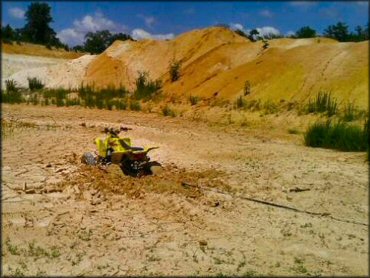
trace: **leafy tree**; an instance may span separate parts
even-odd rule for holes
[[[85,40],[84,47],[85,51],[89,52],[92,54],[98,54],[104,51],[109,45],[109,40],[111,36],[111,34],[108,30],[104,30],[102,31],[98,31],[94,33],[92,32],[88,32],[85,36]]]
[[[73,47],[72,50],[76,52],[84,52],[84,47],[80,45],[77,45]]]
[[[252,29],[249,34],[248,38],[252,41],[256,41],[258,38],[260,34],[259,33],[257,30],[258,29]]]
[[[1,39],[5,42],[9,42],[14,40],[15,38],[15,33],[11,26],[9,24],[4,27],[1,28]]]
[[[85,40],[83,48],[84,51],[89,52],[93,54],[97,54],[101,53],[108,47],[116,40],[125,40],[129,39],[132,40],[131,36],[121,33],[116,34],[112,34],[107,30],[101,30],[103,31],[91,32],[87,33],[85,36]]]
[[[350,35],[348,29],[348,25],[343,22],[339,22],[335,25],[331,25],[327,27],[328,28],[324,30],[324,36],[335,39],[341,42],[344,42],[349,40],[350,39]]]
[[[362,41],[367,40],[369,39],[369,35],[368,26],[363,26],[365,27],[360,26],[356,26],[355,31],[357,33],[351,33],[351,37],[352,37],[354,41]]]
[[[28,9],[25,14],[27,22],[22,31],[22,35],[23,39],[33,43],[57,46],[63,46],[56,36],[56,32],[48,25],[53,21],[51,14],[50,15],[51,7],[47,3],[43,3],[33,2],[28,7]]]
[[[316,37],[316,31],[308,26],[303,26],[305,27],[302,27],[296,31],[295,37],[300,38],[311,38]]]

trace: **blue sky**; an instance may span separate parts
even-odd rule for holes
[[[264,1],[248,2],[134,2],[74,2],[48,2],[52,9],[52,16],[54,20],[52,27],[57,33],[59,38],[64,42],[73,45],[81,43],[86,32],[107,29],[113,32],[124,32],[132,35],[137,39],[148,38],[165,39],[172,38],[181,33],[197,28],[202,28],[222,23],[247,30],[254,28],[286,34],[308,24],[320,33],[329,25],[341,21],[346,22],[352,31],[356,25],[364,25],[368,23],[369,1],[342,2],[296,1],[268,2]],[[12,2],[2,2],[2,24],[9,24],[14,27],[23,27],[25,23],[24,14],[30,2]]]

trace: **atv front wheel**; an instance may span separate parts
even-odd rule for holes
[[[97,164],[97,160],[96,156],[92,153],[91,152],[87,152],[83,154],[81,158],[81,162],[88,165],[92,165],[93,166]]]

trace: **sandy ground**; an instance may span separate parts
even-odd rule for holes
[[[346,153],[303,146],[301,136],[292,134],[286,141],[275,135],[276,130],[243,129],[212,127],[178,118],[167,118],[153,114],[73,108],[40,107],[23,105],[3,105],[2,176],[2,264],[4,275],[251,275],[368,275],[368,167],[364,153]],[[160,146],[150,156],[164,165],[163,173],[138,179],[124,176],[116,166],[112,166],[106,171],[82,165],[78,159],[83,152],[94,150],[93,138],[104,135],[99,132],[104,126],[128,126],[134,128],[127,135],[133,139],[135,145]],[[245,198],[251,198],[320,214],[316,215],[258,203]]]

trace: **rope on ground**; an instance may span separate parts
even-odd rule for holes
[[[240,199],[258,203],[271,206],[285,209],[293,211],[300,213],[303,213],[315,216],[328,217],[336,221],[344,222],[354,224],[356,225],[369,226],[367,223],[364,223],[351,220],[338,218],[330,215],[330,213],[325,212],[323,213],[307,211],[308,210],[303,210],[296,208],[284,205],[274,203],[257,199],[248,197],[241,196],[237,196],[226,192],[223,192],[217,189],[215,190],[212,188],[206,187],[202,187],[182,182],[182,186],[187,187],[195,187],[203,190],[216,192],[221,194],[228,195],[232,196],[234,198],[238,198]]]

